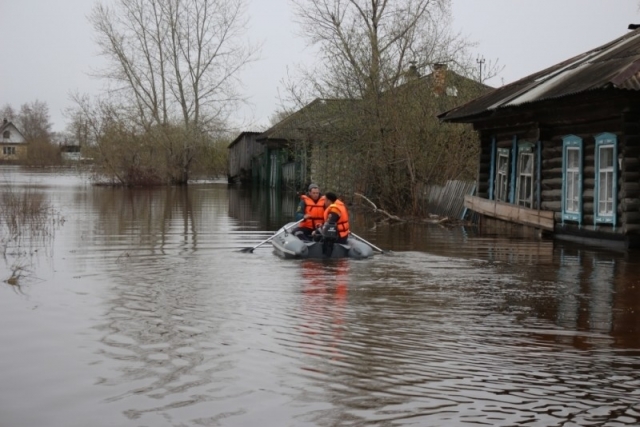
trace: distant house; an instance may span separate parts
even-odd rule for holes
[[[257,140],[267,144],[274,153],[270,164],[274,165],[279,159],[282,163],[282,181],[289,187],[303,189],[305,183],[314,182],[343,194],[366,191],[366,182],[362,168],[352,167],[363,160],[359,154],[353,155],[352,147],[357,150],[366,145],[364,141],[395,134],[397,125],[411,127],[415,137],[419,139],[426,153],[436,138],[444,140],[452,136],[453,126],[446,127],[439,126],[436,114],[444,108],[459,104],[491,89],[487,86],[449,70],[446,64],[433,64],[431,73],[421,76],[413,66],[408,69],[399,85],[381,94],[376,108],[383,109],[387,128],[370,133],[373,129],[370,122],[371,107],[357,99],[316,99],[260,135]],[[271,174],[271,179],[278,179],[276,167]],[[276,156],[275,149],[284,151]],[[397,110],[397,106],[402,106],[402,113]],[[406,125],[413,120],[412,126]]]
[[[298,190],[304,187],[312,180],[317,180],[318,170],[324,166],[323,160],[326,156],[321,150],[325,142],[331,138],[329,134],[336,128],[332,125],[347,114],[347,108],[356,101],[317,98],[299,110],[294,112],[259,135],[256,140],[265,146],[265,150],[258,166],[260,171],[261,181],[264,185],[274,188],[279,188],[283,187],[292,190]]]
[[[252,165],[256,162],[256,158],[260,156],[264,151],[264,146],[256,141],[256,137],[261,133],[257,132],[251,132],[247,131],[242,133],[231,142],[228,147],[229,151],[228,162],[229,167],[228,178],[228,183],[248,183],[252,181]]]
[[[476,196],[467,198],[466,207],[484,216],[532,226],[545,230],[560,238],[589,243],[612,243],[628,247],[640,245],[640,30],[634,30],[615,40],[500,88],[439,116],[444,122],[471,123],[480,136],[480,152]]]
[[[70,142],[66,140],[60,144],[60,153],[63,160],[73,162],[77,162],[82,160],[81,153],[81,147],[78,143]]]
[[[15,125],[11,122],[4,119],[2,125],[0,128],[0,145],[1,149],[0,156],[0,161],[5,161],[12,162],[26,159],[27,155],[27,149],[28,145],[25,138]]]
[[[362,127],[371,127],[362,111],[367,107],[360,100],[346,99],[327,99],[317,98],[255,137],[256,142],[263,145],[264,151],[254,158],[251,168],[253,176],[264,186],[294,190],[301,190],[311,182],[316,182],[339,193],[350,193],[354,192],[353,183],[363,180],[361,171],[354,167],[361,159],[351,154],[349,146],[354,138],[363,138],[364,131]],[[392,104],[402,98],[404,105],[415,105],[415,109],[423,112],[420,119],[432,122],[435,129],[441,128],[435,116],[438,107],[457,105],[464,100],[486,91],[491,88],[447,70],[446,64],[434,64],[432,73],[421,77],[414,68],[408,70],[401,84],[383,94],[381,103]],[[422,111],[426,104],[434,110],[429,112]],[[235,176],[236,172],[230,172],[230,176]],[[232,164],[236,160],[230,160],[230,169]],[[236,148],[236,153],[244,151]]]

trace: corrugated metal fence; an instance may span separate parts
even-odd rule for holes
[[[434,185],[426,187],[425,191],[426,203],[428,212],[437,215],[454,219],[463,219],[465,213],[464,200],[464,195],[472,195],[475,191],[475,182],[471,181],[464,181],[450,180],[443,186]]]

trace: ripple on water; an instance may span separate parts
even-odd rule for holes
[[[133,192],[122,198],[114,190],[68,194],[71,187],[62,185],[54,194],[73,214],[58,234],[51,262],[34,267],[42,280],[26,287],[24,296],[0,286],[0,317],[3,321],[0,351],[0,411],[8,425],[82,426],[87,425],[180,425],[415,425],[424,426],[479,425],[505,426],[629,425],[640,424],[640,346],[632,339],[637,318],[632,301],[637,301],[635,263],[612,255],[570,248],[542,241],[510,241],[444,229],[425,228],[385,237],[380,229],[361,234],[378,246],[392,249],[396,254],[360,261],[332,261],[280,260],[267,245],[250,254],[237,252],[270,237],[272,228],[257,220],[239,220],[246,211],[225,186],[203,188],[182,194],[182,190]]]

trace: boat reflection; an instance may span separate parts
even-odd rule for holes
[[[349,260],[345,259],[331,260],[310,260],[301,261],[301,275],[302,283],[301,294],[302,298],[301,323],[299,327],[301,340],[300,344],[305,354],[322,359],[328,358],[334,360],[341,359],[344,355],[340,348],[345,328],[345,312],[347,307],[349,272]]]

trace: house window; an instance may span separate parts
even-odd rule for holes
[[[16,151],[16,147],[12,147],[11,146],[7,147],[3,147],[3,154],[6,155],[15,155]]]
[[[529,143],[519,143],[517,189],[516,193],[517,197],[516,204],[530,208],[533,208],[533,196],[534,174],[534,161],[533,144]]]
[[[563,138],[563,171],[562,216],[563,220],[577,221],[581,224],[582,215],[582,139],[573,135]]]
[[[3,138],[6,139],[10,139],[11,135],[11,134],[9,130],[7,130],[3,132]]]
[[[501,201],[508,201],[508,194],[509,160],[509,149],[499,148],[498,151],[497,172],[496,177],[496,200]]]
[[[617,139],[615,135],[610,133],[605,133],[595,137],[596,142],[595,165],[596,172],[595,195],[595,222],[615,224],[615,214],[617,210]]]

